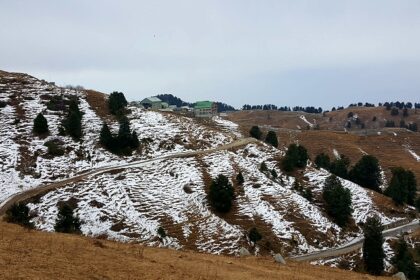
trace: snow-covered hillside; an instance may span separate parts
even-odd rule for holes
[[[43,230],[53,231],[59,204],[66,201],[72,204],[83,223],[82,234],[124,241],[144,242],[149,245],[191,249],[218,254],[238,254],[240,247],[247,247],[254,253],[268,253],[301,254],[342,244],[362,233],[358,227],[346,232],[332,222],[320,203],[310,202],[293,188],[296,178],[284,174],[279,168],[279,160],[284,152],[262,143],[254,143],[235,148],[214,150],[200,154],[177,156],[180,152],[203,150],[222,146],[242,137],[236,124],[218,117],[208,122],[199,121],[175,114],[147,111],[132,107],[128,116],[131,126],[139,136],[142,148],[129,157],[119,157],[108,152],[98,144],[100,131],[103,121],[87,101],[85,92],[61,88],[26,75],[2,74],[0,81],[0,100],[8,104],[0,110],[0,160],[0,202],[15,193],[103,166],[118,166],[134,161],[172,155],[158,160],[140,163],[134,166],[87,177],[46,194],[29,204],[36,227]],[[59,127],[65,112],[48,110],[46,105],[51,96],[63,96],[64,100],[77,95],[82,113],[83,139],[79,143],[67,136],[59,136]],[[344,186],[350,190],[353,198],[353,217],[356,223],[363,223],[369,214],[378,214],[384,223],[390,223],[403,217],[386,215],[372,198],[369,192],[354,183],[342,180]],[[234,185],[236,198],[231,212],[227,214],[217,214],[208,206],[207,194],[211,179],[220,174],[226,175]],[[318,196],[328,172],[309,167],[298,178]],[[33,118],[42,111],[49,123],[50,135],[43,139],[32,134]],[[52,139],[62,140],[66,152],[64,156],[49,157],[44,143]],[[246,234],[253,227],[257,227],[264,237],[264,243],[253,247]],[[237,185],[235,177],[241,171],[246,182],[242,185]],[[110,118],[106,120],[115,132],[118,128],[118,123]],[[167,237],[159,239],[157,233],[159,226],[166,231]],[[270,172],[261,172],[260,167],[264,161]]]

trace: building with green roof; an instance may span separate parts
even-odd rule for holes
[[[216,102],[208,101],[199,101],[194,104],[194,113],[195,117],[211,118],[212,117],[216,115],[217,115],[217,104]]]

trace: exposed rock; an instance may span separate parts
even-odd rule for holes
[[[274,260],[278,263],[285,265],[286,263],[286,262],[282,256],[281,254],[275,254],[274,256]]]
[[[404,273],[403,272],[399,272],[394,275],[392,276],[395,278],[397,278],[401,280],[407,280],[407,279]]]
[[[251,255],[248,249],[247,249],[243,247],[241,247],[239,251],[239,255],[242,257],[246,256],[250,256]]]

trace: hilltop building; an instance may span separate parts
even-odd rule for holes
[[[162,100],[156,97],[149,97],[144,99],[139,103],[146,109],[158,110],[161,109],[166,105],[166,109],[168,107],[167,104],[168,103],[162,102]],[[164,103],[166,104],[163,104]]]
[[[217,106],[216,102],[208,101],[199,101],[194,104],[194,115],[195,117],[206,118],[210,118],[217,115]]]

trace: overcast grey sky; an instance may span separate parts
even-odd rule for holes
[[[401,100],[420,101],[420,0],[389,0],[261,1],[232,0],[218,1],[181,0],[173,1],[96,1],[92,0],[64,1],[20,1],[0,0],[0,70],[25,72],[64,85],[68,84],[81,85],[108,93],[115,90],[123,91],[130,100],[138,100],[144,97],[164,93],[171,93],[188,101],[206,99],[222,101],[238,107],[246,103],[273,103],[279,105],[312,105],[326,107],[360,101],[376,102],[386,100]]]

